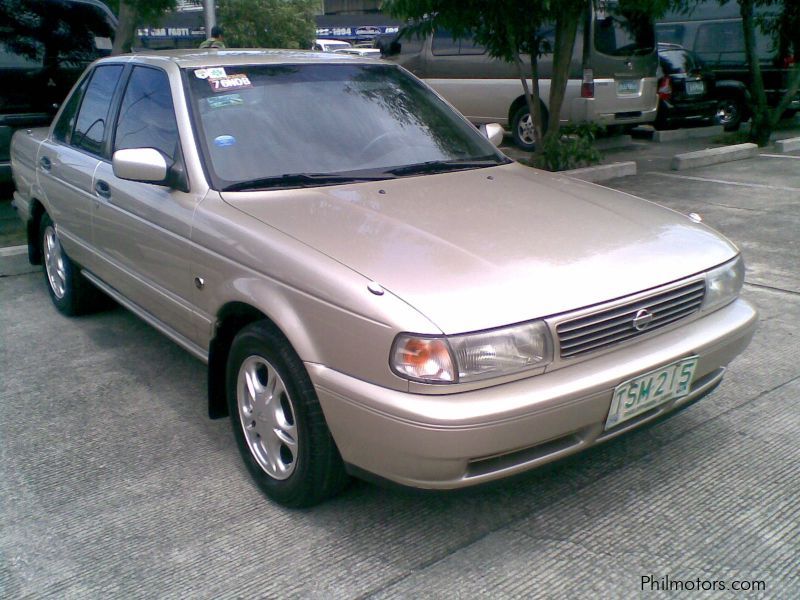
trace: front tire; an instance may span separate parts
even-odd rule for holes
[[[63,314],[67,316],[75,316],[89,312],[97,305],[99,293],[79,272],[79,268],[65,253],[61,244],[56,228],[50,216],[46,213],[41,216],[40,227],[40,245],[43,271],[49,294],[54,305]]]
[[[336,494],[345,486],[347,479],[343,463],[328,428],[311,381],[301,361],[282,334],[268,322],[260,321],[244,327],[234,338],[228,358],[226,372],[226,392],[234,433],[240,453],[251,476],[266,495],[282,505],[295,508],[313,506]]]

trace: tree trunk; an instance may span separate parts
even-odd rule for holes
[[[788,81],[787,90],[776,108],[773,109],[770,122],[771,129],[774,129],[780,119],[800,90],[800,62],[797,62],[791,70],[787,73]],[[797,61],[800,61],[800,57],[798,57]]]
[[[548,136],[557,135],[560,124],[561,111],[569,77],[578,26],[581,15],[581,11],[570,5],[575,3],[569,3],[557,16],[555,26],[555,42],[549,101],[549,116],[547,132]]]
[[[525,69],[524,62],[518,52],[515,51],[514,57],[519,77],[523,87],[524,96],[534,125],[534,138],[536,147],[534,152],[541,153],[543,136],[543,124],[539,88],[538,65],[538,59],[535,52],[531,54],[531,74],[532,87],[528,87],[528,74]]]
[[[761,147],[766,146],[769,142],[772,131],[771,117],[766,97],[759,59],[757,55],[755,37],[754,0],[738,0],[743,23],[743,30],[746,56],[749,68],[752,118],[751,119],[750,139]]]
[[[112,55],[130,52],[134,37],[138,19],[138,15],[133,7],[123,0],[120,0],[119,7],[118,24],[112,48]]]

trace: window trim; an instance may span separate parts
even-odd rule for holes
[[[172,108],[173,116],[175,120],[176,132],[178,140],[179,152],[180,157],[167,157],[177,164],[183,161],[178,159],[183,156],[183,152],[182,145],[174,99],[172,93],[172,87],[168,73],[163,69],[159,67],[146,64],[141,63],[137,64],[131,64],[124,83],[122,92],[120,93],[113,116],[113,132],[109,140],[108,151],[110,157],[113,157],[120,117],[122,103],[124,99],[135,69],[148,69],[159,72],[164,75],[168,86]]]
[[[84,72],[75,84],[72,91],[62,104],[63,109],[61,111],[53,122],[51,134],[50,136],[53,142],[71,147],[71,140],[83,100],[83,96],[88,85],[92,72]],[[75,121],[65,134],[65,139],[61,140],[55,136],[56,131],[60,123],[65,117],[65,111],[70,101],[75,95],[79,95],[78,104],[75,113]]]
[[[126,63],[114,62],[103,62],[94,66],[86,76],[89,77],[86,90],[84,90],[77,112],[78,117],[85,101],[86,92],[99,68],[107,66],[120,66],[122,69],[113,94],[110,100],[108,118],[110,124],[116,117],[120,98],[121,82],[127,81],[127,74],[129,71],[129,67]],[[72,139],[77,123],[77,117],[70,136],[70,141],[67,145],[71,148],[84,154],[97,158],[106,162],[110,162],[110,155],[108,154],[109,128],[106,127],[103,140],[101,144],[101,151],[99,154],[90,151],[84,147],[78,146],[72,143]]]

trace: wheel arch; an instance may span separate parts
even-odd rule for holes
[[[226,370],[228,355],[235,336],[245,327],[255,322],[263,321],[269,324],[286,342],[294,352],[298,352],[296,345],[298,339],[293,341],[269,314],[263,310],[249,303],[239,300],[226,302],[217,313],[214,334],[209,345],[208,360],[208,412],[211,419],[223,418],[229,415],[226,399]]]
[[[734,98],[742,101],[742,107],[748,114],[750,110],[750,93],[746,86],[743,82],[736,80],[718,80],[715,84],[715,95],[717,100],[721,100],[725,98]]]
[[[522,106],[526,104],[526,100],[524,95],[523,95],[516,98],[512,103],[509,109],[508,116],[508,120],[509,126],[510,128],[513,122],[513,118],[518,109]],[[548,107],[542,98],[539,99],[539,100],[543,113],[544,120],[546,123],[549,113]]]

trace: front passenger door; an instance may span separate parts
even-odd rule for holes
[[[195,260],[189,240],[192,216],[199,198],[192,194],[160,185],[119,179],[114,174],[111,163],[102,162],[95,173],[95,187],[106,192],[99,196],[94,221],[95,242],[103,254],[104,264],[98,276],[130,300],[186,339],[196,342],[195,312],[190,301],[193,295]],[[168,162],[181,161],[180,143],[168,75],[160,68],[138,65],[133,67],[122,96],[114,134],[112,151],[134,148],[155,148],[168,158]]]

